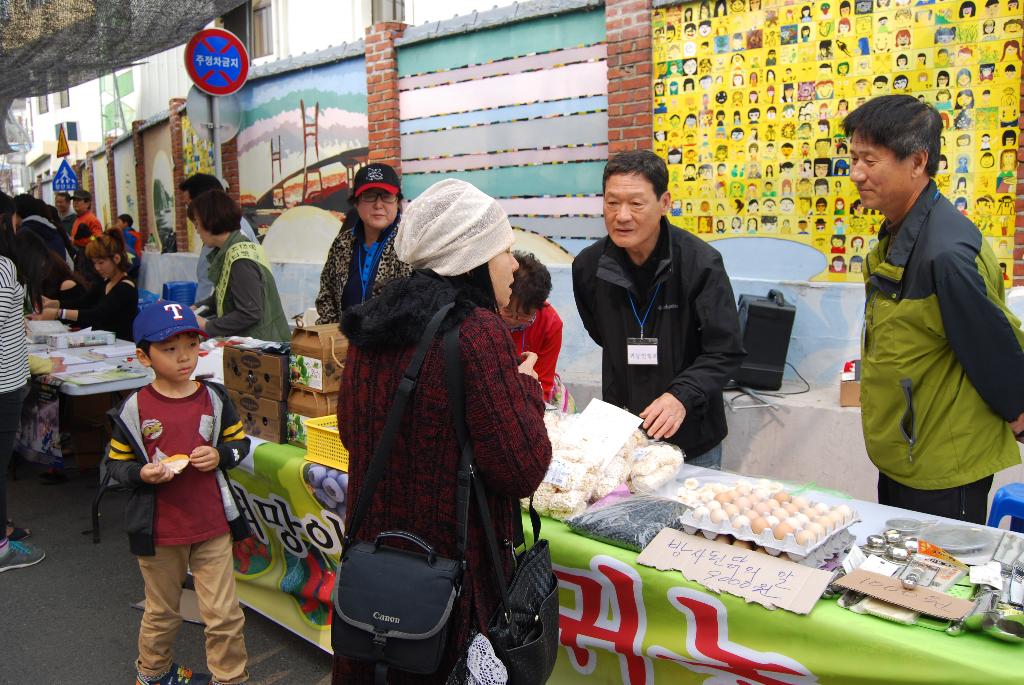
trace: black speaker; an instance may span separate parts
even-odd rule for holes
[[[781,292],[773,289],[764,297],[744,294],[739,297],[739,315],[741,335],[747,354],[734,381],[739,385],[756,389],[777,390],[781,387],[796,308],[786,303]]]

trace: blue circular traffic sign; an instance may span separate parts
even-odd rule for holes
[[[185,55],[185,64],[187,72],[198,88],[212,95],[228,95],[240,89],[247,79],[249,64],[249,58],[245,47],[236,35],[222,29],[213,28],[203,30],[195,34],[186,46]]]

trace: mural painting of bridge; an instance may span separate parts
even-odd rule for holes
[[[238,139],[241,205],[255,226],[267,226],[286,210],[299,205],[312,205],[340,217],[349,209],[347,199],[354,174],[365,164],[368,153],[367,102],[364,59],[358,58],[251,80],[241,93],[244,116]]]

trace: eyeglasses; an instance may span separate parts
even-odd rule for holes
[[[391,193],[367,191],[359,196],[358,201],[359,203],[374,204],[379,200],[385,204],[393,204],[397,202],[397,195]]]
[[[500,308],[502,316],[520,323],[528,325],[532,325],[535,321],[537,317],[537,311],[535,311],[531,314],[526,314],[512,311],[508,306]]]

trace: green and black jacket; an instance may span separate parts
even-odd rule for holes
[[[1002,272],[990,247],[979,231],[929,182],[893,237],[884,223],[877,244],[867,258],[865,319],[862,341],[862,419],[868,455],[881,472],[906,486],[927,490],[959,487],[1020,463],[1020,452],[1008,423],[1024,412],[1024,339],[1019,320],[1006,308]]]

